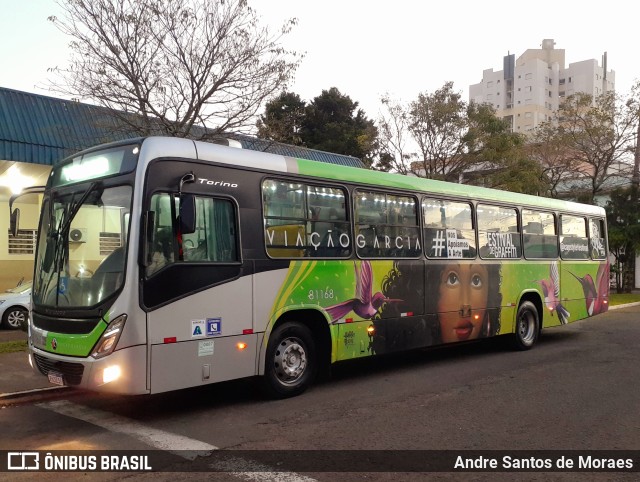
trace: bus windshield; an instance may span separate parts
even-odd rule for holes
[[[98,305],[120,289],[124,281],[125,264],[132,193],[132,186],[103,187],[101,180],[88,183],[83,183],[74,190],[65,189],[63,193],[51,192],[43,200],[41,221],[38,236],[39,243],[35,269],[36,276],[34,281],[33,300],[35,305],[54,307],[64,306],[80,308],[89,308]]]

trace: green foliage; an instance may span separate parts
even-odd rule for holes
[[[640,248],[640,206],[639,191],[635,185],[628,188],[619,188],[612,191],[610,199],[605,208],[607,213],[609,247],[616,260],[614,272],[622,273],[622,279],[617,279],[618,285],[622,284],[622,289],[626,292],[630,292],[634,284],[634,275],[636,253]]]
[[[640,204],[638,188],[634,186],[626,188],[619,188],[612,191],[610,198],[605,208],[607,213],[608,225],[609,241],[612,248],[620,246],[630,246],[635,249],[640,249]]]
[[[452,82],[447,82],[433,93],[422,93],[418,95],[418,99],[410,103],[407,110],[408,126],[410,134],[418,146],[417,161],[411,171],[415,174],[424,172],[423,177],[440,179],[457,182],[468,165],[468,159],[465,155],[464,137],[468,127],[468,119],[466,115],[467,106],[459,92],[454,91]]]
[[[266,104],[265,111],[260,117],[257,123],[258,131],[258,137],[265,139],[292,145],[302,145],[302,140],[300,131],[305,117],[305,112],[306,104],[297,93],[283,92],[277,97]]]
[[[508,124],[496,116],[493,107],[486,104],[466,103],[459,92],[454,91],[453,82],[447,82],[433,93],[421,93],[416,100],[406,105],[393,101],[387,95],[381,99],[385,112],[379,120],[381,150],[384,154],[384,166],[401,173],[436,179],[482,185],[510,191],[538,194],[546,189],[546,180],[538,165],[526,157],[524,137],[511,131]],[[413,151],[408,146],[415,146]]]
[[[363,110],[358,108],[358,103],[353,101],[349,96],[342,94],[337,88],[333,87],[328,90],[323,90],[321,95],[314,98],[306,107],[301,132],[303,144],[310,148],[341,154],[350,155],[364,160],[369,159],[374,150],[377,137],[377,129],[373,121],[367,118]]]
[[[387,161],[377,144],[378,132],[375,125],[349,96],[342,94],[337,88],[333,87],[328,90],[324,90],[308,104],[303,101],[297,93],[284,92],[266,104],[265,112],[257,123],[259,137],[289,144],[298,145],[329,152],[357,157],[370,167],[376,162],[383,169]]]
[[[535,195],[539,195],[547,190],[547,184],[540,165],[534,160],[528,158],[516,152],[513,157],[504,158],[495,166],[499,166],[487,176],[484,184],[488,187],[509,191]]]
[[[509,124],[495,115],[494,109],[490,105],[472,103],[467,107],[468,130],[463,139],[468,159],[468,170],[466,174],[471,182],[494,188],[516,192],[538,195],[546,191],[547,183],[541,167],[538,162],[528,157],[524,148],[525,144],[525,137],[520,134],[511,132]],[[479,174],[478,178],[473,178],[475,173]]]

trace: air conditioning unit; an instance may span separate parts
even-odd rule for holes
[[[69,232],[69,241],[72,243],[85,243],[86,241],[87,236],[87,232],[86,228],[71,228]]]

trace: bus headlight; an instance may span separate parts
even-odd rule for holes
[[[125,324],[128,315],[123,314],[112,321],[109,325],[96,345],[96,347],[91,356],[97,359],[108,355],[114,351]]]

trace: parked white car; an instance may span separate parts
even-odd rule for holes
[[[0,318],[2,327],[8,329],[18,329],[22,326],[26,327],[26,323],[29,315],[31,290],[32,288],[32,281],[22,283],[22,284],[3,293],[0,293]]]

